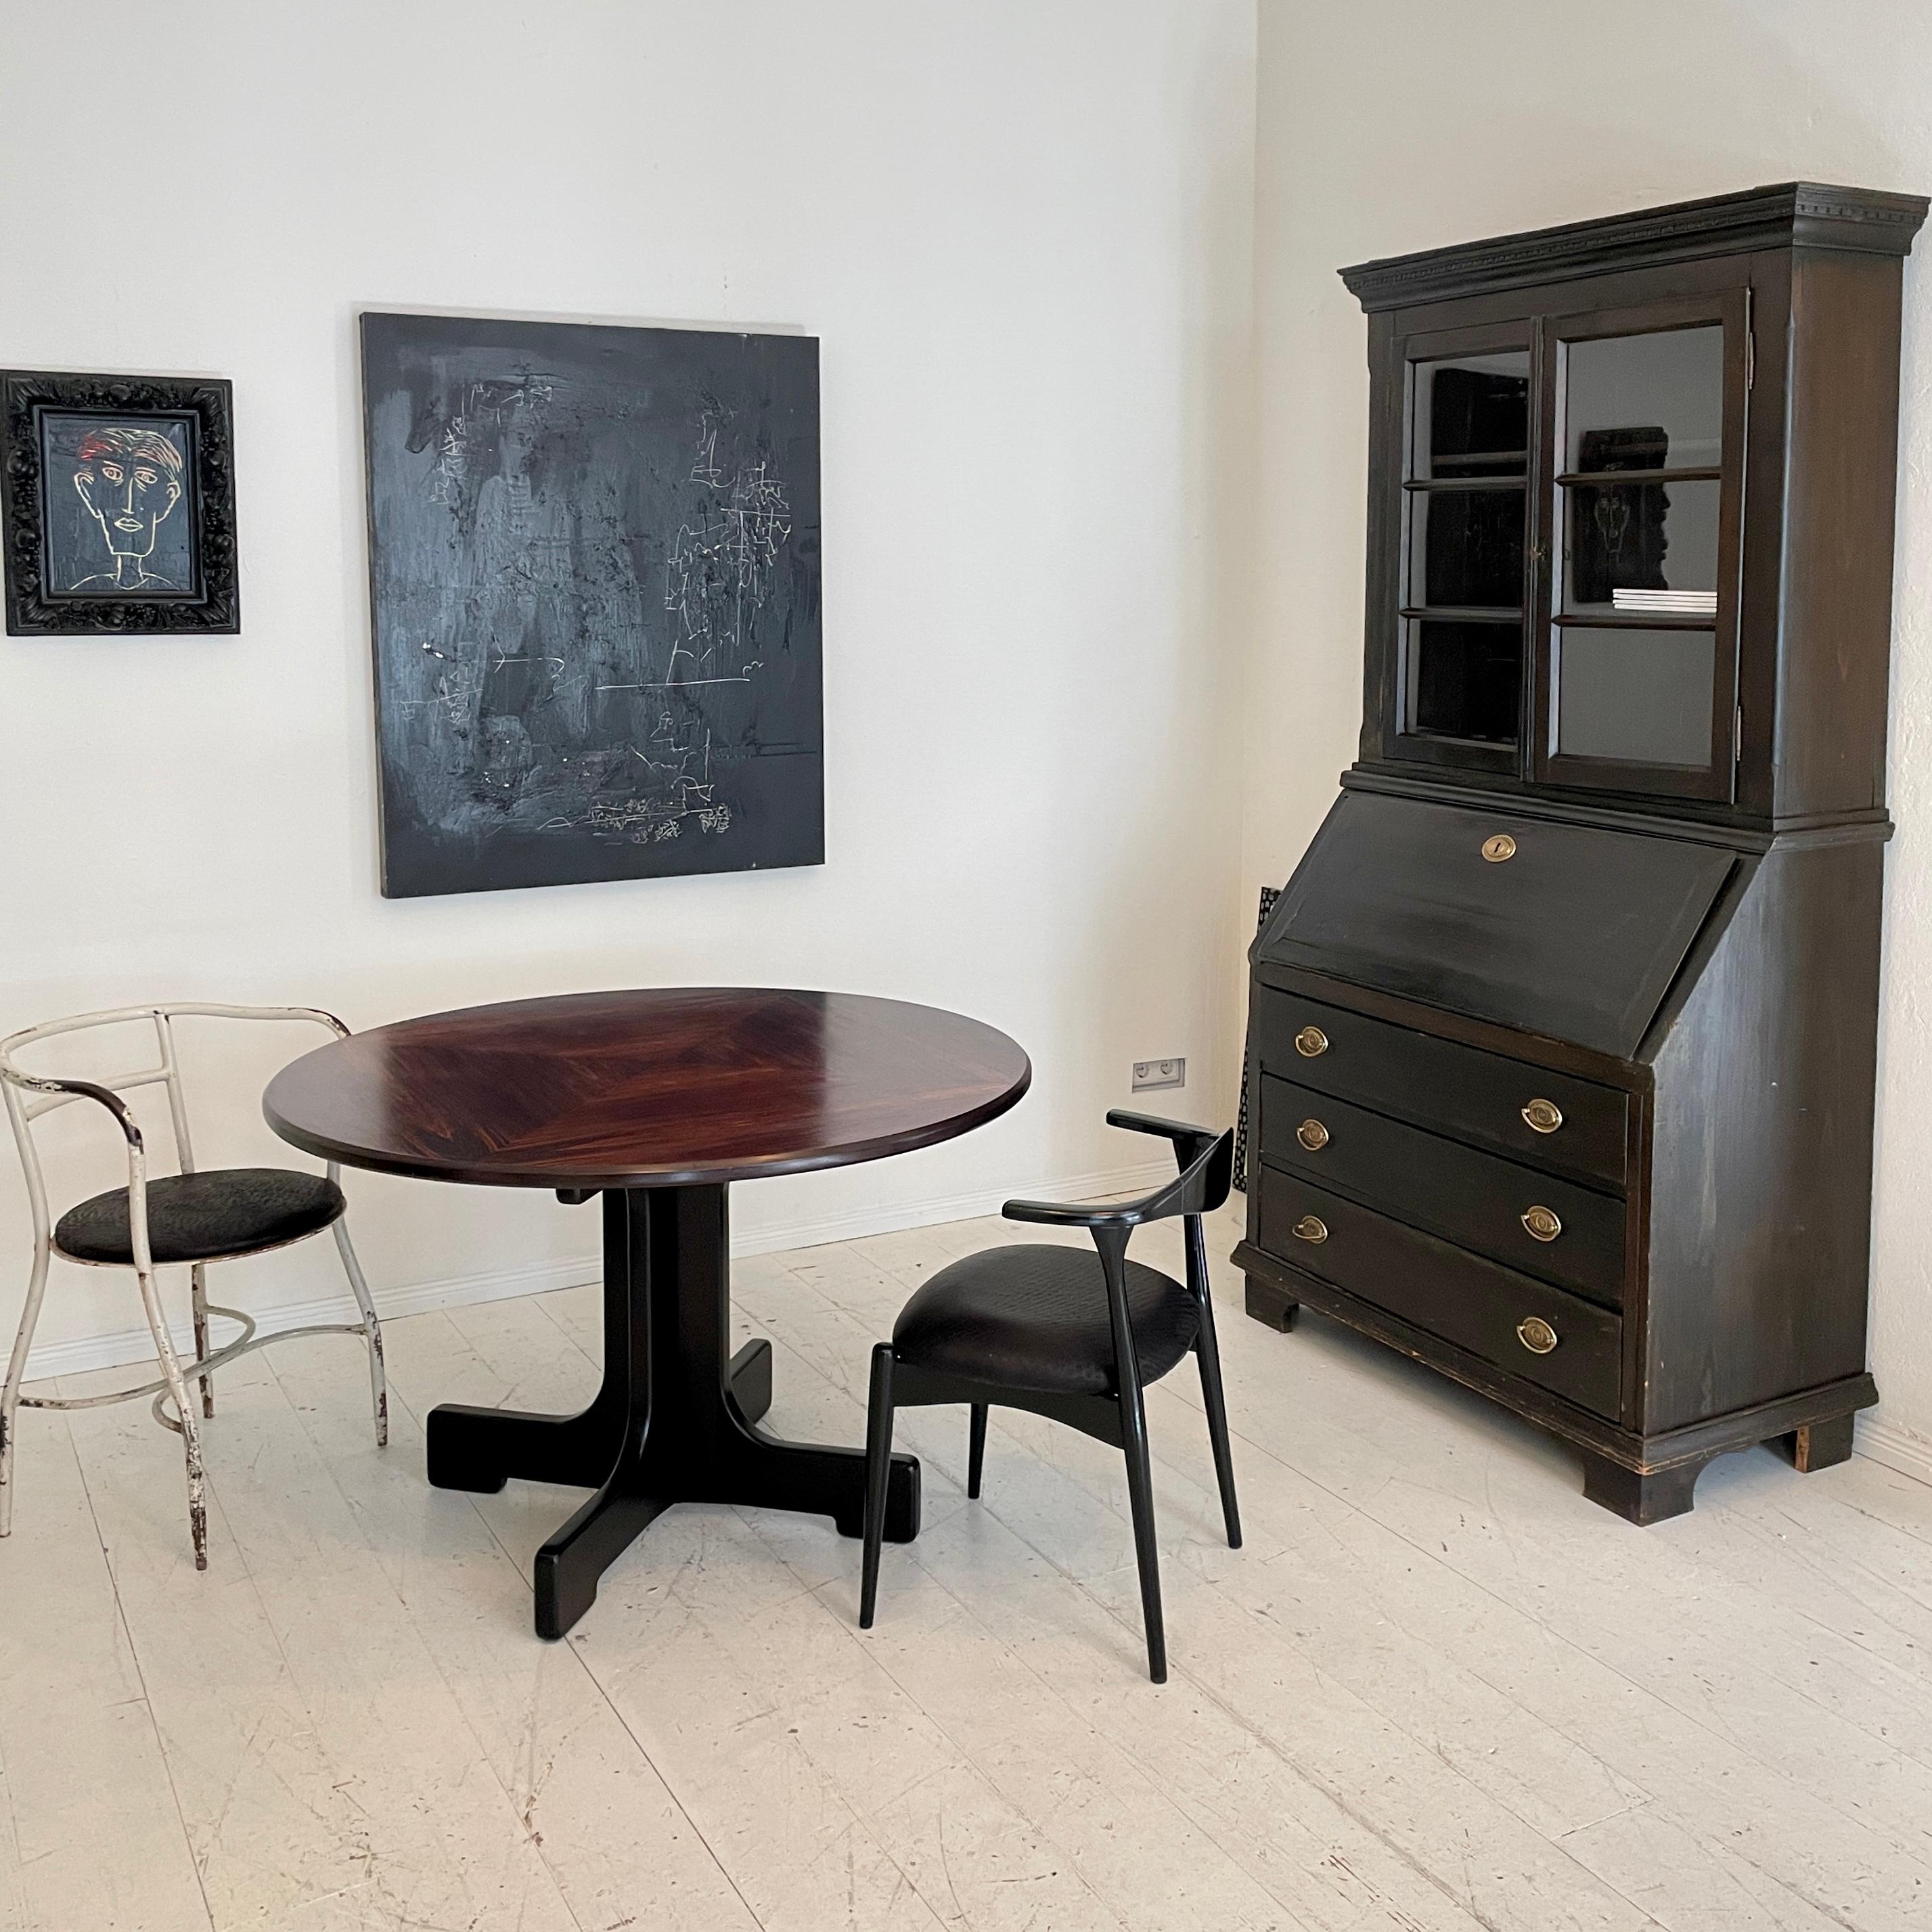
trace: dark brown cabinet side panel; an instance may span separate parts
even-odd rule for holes
[[[1876,840],[1775,846],[1765,857],[1656,1058],[1646,1360],[1638,1415],[1647,1435],[1863,1371],[1867,1293],[1882,844]]]
[[[1873,457],[1894,448],[1899,393],[1900,262],[1888,258],[1808,249],[1796,253],[1792,272],[1792,358],[1785,537],[1790,560],[1784,588],[1774,774],[1776,809],[1781,820],[1874,810],[1883,803],[1897,464]]]

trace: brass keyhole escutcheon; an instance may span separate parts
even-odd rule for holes
[[[1485,840],[1481,848],[1481,854],[1484,860],[1492,863],[1500,863],[1514,857],[1517,850],[1516,842],[1508,833],[1498,833]]]
[[[1520,1110],[1522,1118],[1533,1130],[1542,1134],[1553,1133],[1562,1126],[1564,1118],[1559,1108],[1550,1100],[1540,1097],[1533,1099]]]
[[[1522,1214],[1520,1218],[1523,1226],[1533,1238],[1544,1243],[1554,1241],[1562,1232],[1562,1223],[1558,1216],[1546,1207],[1534,1204]]]
[[[1294,1037],[1294,1045],[1298,1052],[1305,1058],[1313,1058],[1325,1052],[1330,1044],[1328,1036],[1318,1028],[1311,1025],[1302,1028]]]
[[[1311,1118],[1304,1120],[1297,1130],[1297,1138],[1307,1150],[1318,1151],[1327,1145],[1330,1138],[1329,1132],[1320,1120]]]
[[[1304,1215],[1294,1225],[1292,1232],[1297,1238],[1313,1244],[1319,1244],[1326,1240],[1329,1232],[1324,1223],[1318,1217],[1312,1215]]]
[[[1539,1317],[1532,1316],[1526,1318],[1519,1324],[1516,1331],[1522,1346],[1533,1353],[1546,1354],[1553,1351],[1558,1344],[1559,1338],[1556,1332],[1547,1322]]]

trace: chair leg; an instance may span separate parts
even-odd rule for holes
[[[209,1331],[205,1265],[196,1263],[190,1269],[192,1317],[196,1364],[205,1363],[209,1352]],[[212,1418],[214,1413],[214,1392],[212,1374],[203,1372],[199,1378],[202,1417]]]
[[[344,1217],[339,1217],[333,1225],[334,1238],[361,1316],[368,1354],[374,1423],[378,1448],[388,1446],[388,1432],[385,1354],[380,1325],[368,1286],[350,1239]]]
[[[1137,1383],[1130,1382],[1120,1396],[1130,1502],[1151,1682],[1159,1684],[1166,1682],[1167,1670],[1150,1462],[1142,1394]]]
[[[0,1400],[0,1538],[10,1533],[15,1449],[20,1393],[44,1292],[50,1252],[44,1234],[37,1240],[34,1257],[20,1321]]]
[[[1211,1310],[1204,1298],[1201,1304],[1201,1324],[1196,1344],[1206,1413],[1228,1546],[1238,1550],[1242,1542],[1218,1349]]]
[[[875,1611],[878,1570],[885,1518],[894,1421],[892,1396],[893,1352],[890,1342],[876,1345],[872,1356],[866,1450],[866,1484],[863,1525],[862,1582],[860,1621],[861,1628],[872,1628]]]
[[[191,1535],[197,1571],[207,1568],[206,1514],[204,1473],[198,1419],[172,1342],[151,1268],[136,1267],[136,1278],[156,1348],[157,1358],[173,1404],[183,1442],[186,1462]]]
[[[976,1499],[980,1497],[988,1418],[988,1404],[976,1403],[970,1405],[968,1493],[969,1498]]]

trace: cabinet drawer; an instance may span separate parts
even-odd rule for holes
[[[1604,1310],[1345,1200],[1290,1174],[1264,1166],[1256,1178],[1258,1246],[1274,1256],[1483,1359],[1610,1420],[1618,1417],[1622,1323]],[[1539,1353],[1529,1345],[1547,1340],[1552,1345]]]
[[[1257,983],[1252,992],[1251,1022],[1252,1051],[1263,1070],[1300,1084],[1514,1156],[1539,1168],[1624,1187],[1626,1172],[1626,1119],[1630,1097],[1624,1092],[1376,1019]]]
[[[1616,1309],[1622,1307],[1625,1209],[1621,1201],[1296,1084],[1264,1075],[1262,1081],[1261,1150],[1262,1160],[1298,1171],[1318,1185],[1334,1186],[1392,1216]]]

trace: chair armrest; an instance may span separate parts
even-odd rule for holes
[[[1016,1199],[1006,1201],[1001,1210],[1004,1217],[1025,1222],[1077,1228],[1132,1227],[1142,1204],[1140,1201],[1111,1204],[1072,1204]]]
[[[130,1108],[116,1091],[93,1082],[28,1074],[14,1067],[6,1070],[9,1082],[29,1091],[91,1100],[104,1106],[113,1115],[131,1150],[143,1147],[142,1135]]]
[[[1117,1128],[1166,1138],[1174,1145],[1178,1166],[1184,1169],[1219,1137],[1213,1132],[1187,1124],[1176,1122],[1131,1110],[1111,1109],[1106,1116],[1107,1124]]]

